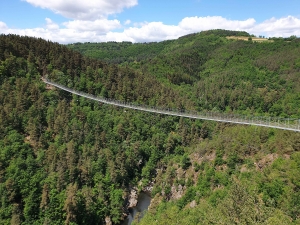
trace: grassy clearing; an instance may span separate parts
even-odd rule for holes
[[[230,39],[237,40],[241,40],[248,41],[248,38],[250,37],[242,36],[228,36],[225,38]],[[270,40],[266,38],[262,38],[252,37],[252,41],[261,42],[273,42],[273,40]]]

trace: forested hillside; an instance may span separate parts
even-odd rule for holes
[[[45,75],[59,83],[75,89],[96,95],[131,102],[157,106],[198,110],[208,110],[299,118],[300,92],[300,39],[285,40],[279,39],[264,43],[230,40],[226,36],[251,36],[244,32],[216,30],[185,36],[176,40],[146,44],[118,43],[96,44],[90,43],[65,46],[40,39],[13,35],[0,35],[0,224],[106,224],[105,220],[118,225],[125,217],[127,210],[127,198],[131,187],[143,188],[153,183],[152,202],[148,214],[141,220],[142,224],[189,224],[298,224],[300,215],[300,154],[300,133],[245,126],[239,126],[159,115],[114,107],[85,99],[45,85],[40,78]],[[69,48],[79,46],[81,52],[97,58],[90,58]]]
[[[71,45],[69,47],[99,59],[105,59],[109,58],[112,62],[116,55],[130,56],[121,65],[141,71],[148,76],[154,76],[163,83],[176,89],[183,95],[188,95],[198,110],[209,110],[277,116],[285,117],[290,116],[300,117],[299,107],[300,103],[299,73],[300,67],[300,39],[295,37],[287,38],[273,38],[263,43],[251,41],[250,35],[245,32],[240,32],[220,30],[213,30],[189,35],[174,40],[165,42],[146,44],[126,44],[130,47],[125,48],[123,43],[108,43]],[[152,44],[154,49],[143,59],[138,58],[139,52],[145,53]],[[242,36],[249,37],[250,41],[226,39],[230,36]],[[134,61],[129,60],[134,54],[131,49],[137,49]],[[102,49],[110,49],[111,55],[106,51]],[[94,54],[87,53],[86,48]],[[152,54],[155,49],[156,55]],[[106,56],[101,57],[105,52]]]

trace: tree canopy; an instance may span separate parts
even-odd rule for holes
[[[37,38],[0,34],[0,224],[105,224],[105,218],[109,218],[115,224],[120,223],[127,212],[126,200],[131,185],[141,189],[153,183],[153,207],[141,222],[146,224],[159,223],[174,224],[175,219],[184,224],[232,224],[261,223],[272,224],[297,223],[299,219],[299,161],[300,139],[298,133],[246,126],[240,126],[160,115],[124,109],[95,102],[46,85],[41,79],[45,75],[59,83],[83,92],[114,99],[148,105],[193,110],[211,110],[223,112],[299,118],[300,92],[300,41],[296,37],[289,40],[275,38],[267,42],[259,43],[248,39],[251,35],[245,32],[218,30],[213,30],[185,36],[178,39],[156,43],[77,43],[67,46]],[[227,36],[246,36],[247,40],[229,40]],[[181,197],[173,197],[181,189]]]

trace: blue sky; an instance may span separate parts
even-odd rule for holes
[[[293,35],[300,36],[300,0],[294,0],[262,0],[158,0],[89,0],[85,1],[81,0],[0,0],[0,33],[12,33],[40,37],[61,43],[115,41],[128,41],[137,42],[160,41],[167,39],[173,39],[187,34],[209,29],[219,29],[244,30],[255,35],[263,35],[268,37],[279,36],[285,37]]]

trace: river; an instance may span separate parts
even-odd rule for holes
[[[122,224],[123,225],[131,225],[131,222],[132,224],[134,217],[138,214],[136,213],[140,213],[138,219],[141,219],[143,215],[142,212],[146,211],[147,210],[149,206],[151,201],[151,197],[147,194],[143,192],[141,192],[138,197],[138,202],[137,206],[132,208],[133,209],[128,209],[130,210],[130,214],[128,216],[124,221]]]

